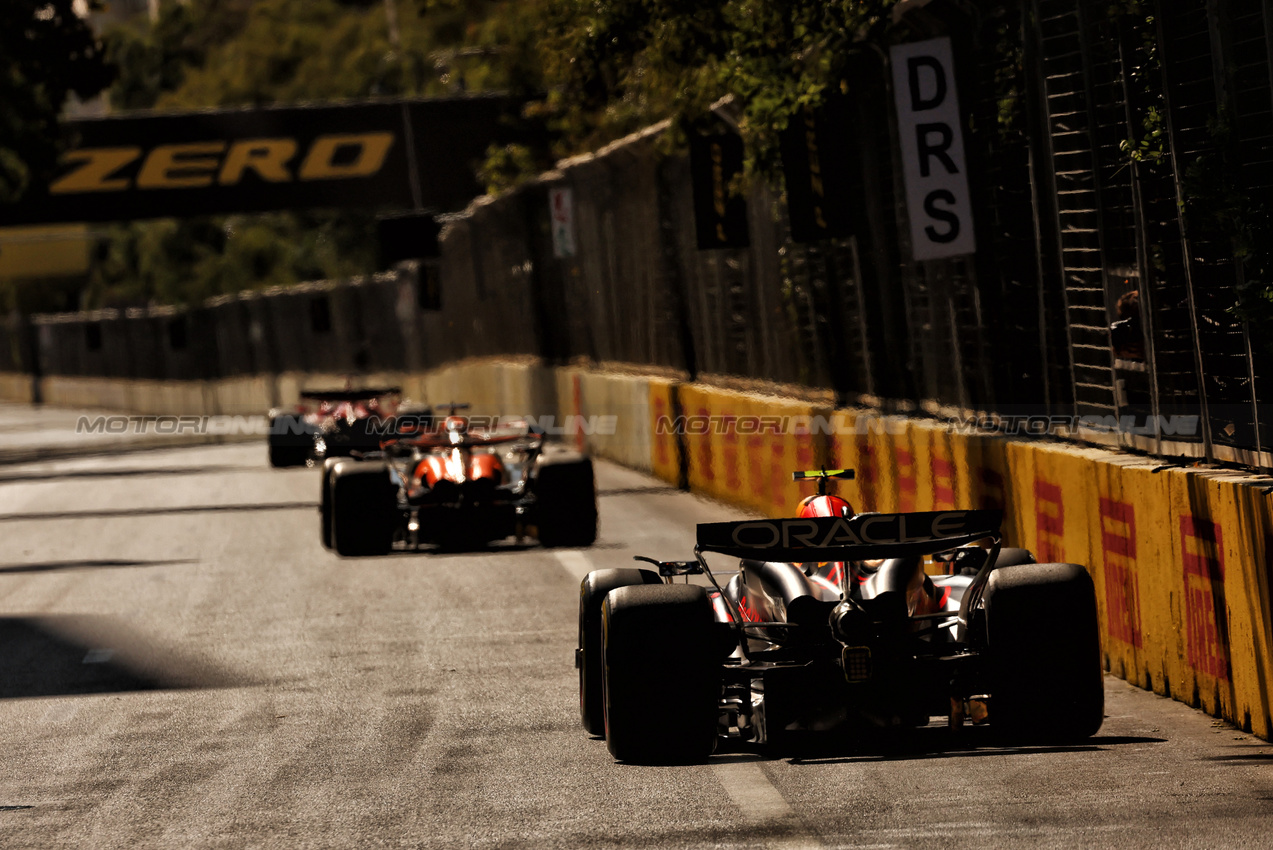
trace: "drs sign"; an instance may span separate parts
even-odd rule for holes
[[[921,261],[973,253],[975,249],[970,200],[950,39],[941,38],[891,47],[891,61],[914,260]]]

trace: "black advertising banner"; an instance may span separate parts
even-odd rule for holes
[[[853,176],[852,137],[847,102],[842,97],[833,96],[819,109],[805,108],[797,112],[780,138],[792,240],[799,243],[850,236],[853,231],[851,215],[857,181]]]
[[[743,171],[744,145],[740,135],[729,133],[709,135],[692,134],[690,140],[690,163],[698,249],[702,250],[722,248],[744,248],[750,245],[745,198],[729,193],[730,182]]]
[[[504,96],[467,97],[408,102],[410,121],[419,166],[417,171],[423,207],[443,211],[461,210],[470,200],[486,191],[477,181],[476,174],[491,144],[503,145],[515,140],[524,140],[532,131],[518,119],[526,100]]]
[[[0,205],[0,224],[105,221],[303,208],[456,209],[481,192],[474,170],[489,144],[498,140],[507,115],[515,114],[521,102],[501,97],[472,98],[151,114],[71,121],[64,124],[71,146],[62,161],[62,169],[45,192],[16,205]]]
[[[388,268],[401,261],[434,258],[440,256],[439,241],[440,226],[431,213],[408,213],[383,217],[377,221],[378,246],[381,268]]]

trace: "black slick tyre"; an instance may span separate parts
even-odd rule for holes
[[[545,547],[588,546],[595,542],[597,534],[597,511],[594,472],[591,459],[573,452],[563,452],[544,456],[539,460],[534,485],[536,500],[536,522],[539,540]]]
[[[713,752],[717,738],[717,715],[721,684],[721,664],[714,650],[712,609],[704,587],[688,585],[644,585],[619,588],[610,592],[603,603],[603,696],[606,740],[610,753],[620,761],[649,764],[682,764],[702,762]]]
[[[992,725],[1008,741],[1056,743],[1078,742],[1096,733],[1102,724],[1104,703],[1103,680],[1095,591],[1092,579],[1082,566],[1071,564],[1025,564],[998,568],[991,573],[984,597]]]
[[[332,549],[332,531],[331,490],[333,469],[342,460],[337,458],[328,458],[324,461],[320,491],[320,525],[321,541],[324,548]]]
[[[268,454],[270,465],[274,468],[300,466],[306,464],[313,446],[313,440],[305,422],[298,415],[282,414],[269,417]]]
[[[576,662],[579,673],[579,696],[582,725],[592,735],[604,735],[603,659],[602,636],[602,605],[609,592],[621,587],[662,584],[662,579],[655,571],[629,568],[596,570],[590,573],[581,581],[579,607],[579,635]]]
[[[332,468],[330,498],[332,545],[341,556],[374,556],[385,555],[391,550],[398,517],[397,493],[385,464],[380,462],[361,462],[343,461]]]

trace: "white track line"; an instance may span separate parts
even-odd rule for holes
[[[800,830],[800,834],[766,838],[766,846],[788,848],[792,850],[825,847],[817,838],[806,833],[790,805],[770,781],[761,767],[756,763],[736,762],[713,764],[712,769],[725,791],[738,808],[743,819],[753,824],[786,822]]]
[[[573,550],[555,550],[553,554],[563,568],[578,581],[582,581],[585,576],[596,568],[584,552]]]

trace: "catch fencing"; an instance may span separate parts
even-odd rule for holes
[[[1272,317],[1249,325],[1233,310],[1239,289],[1257,293],[1271,269],[1268,212],[1260,202],[1273,184],[1272,8],[1254,0],[1217,0],[1196,4],[1062,0],[957,4],[939,0],[903,15],[891,31],[897,42],[949,35],[954,46],[978,249],[974,256],[912,262],[886,50],[869,44],[853,51],[846,85],[852,132],[853,236],[801,244],[790,240],[782,188],[757,179],[747,191],[747,248],[699,249],[690,163],[661,126],[579,158],[506,195],[477,202],[445,223],[438,260],[373,278],[224,297],[201,306],[39,317],[0,325],[0,370],[128,378],[203,379],[267,373],[419,371],[479,356],[532,355],[550,364],[627,364],[675,376],[803,387],[845,404],[866,400],[892,409],[1089,418],[1085,437],[1158,455],[1273,466],[1273,415],[1268,406]],[[555,220],[551,203],[569,189],[569,214]]]

